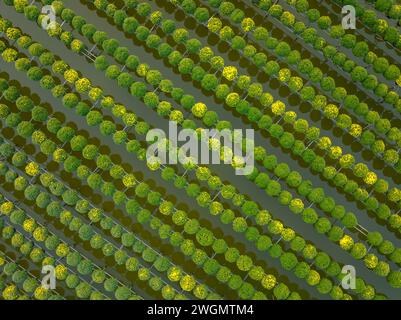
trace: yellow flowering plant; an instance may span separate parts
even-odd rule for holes
[[[85,46],[84,46],[83,42],[77,39],[75,39],[71,42],[70,46],[72,51],[79,53],[83,50]]]
[[[283,82],[287,82],[289,81],[291,76],[291,72],[290,70],[286,68],[281,68],[283,69],[280,69],[278,76],[279,81]]]
[[[66,257],[70,251],[69,247],[65,243],[61,243],[57,246],[56,251],[57,256],[62,257]]]
[[[0,207],[0,210],[1,214],[8,215],[11,213],[14,208],[14,204],[12,202],[8,201],[7,201],[3,203],[2,203]]]
[[[377,256],[373,254],[367,254],[364,258],[364,263],[366,267],[372,270],[373,269],[377,266],[379,261]]]
[[[282,101],[275,101],[271,106],[273,114],[277,115],[275,116],[280,116],[284,114],[286,106],[285,105]]]
[[[26,174],[33,177],[39,174],[40,173],[40,169],[39,165],[35,162],[31,162],[26,165],[25,170]]]
[[[306,280],[308,284],[312,286],[316,286],[320,281],[320,274],[316,271],[311,269],[308,275]]]
[[[228,66],[223,68],[223,72],[222,73],[223,77],[229,81],[233,81],[237,77],[238,73],[238,71],[236,67],[232,66]]]
[[[377,181],[377,175],[373,172],[369,171],[364,177],[364,179],[363,177],[365,183],[369,185],[374,185]]]
[[[168,271],[168,279],[171,281],[176,282],[180,281],[181,277],[182,277],[182,273],[181,269],[175,266],[171,267],[170,267]]]
[[[200,118],[202,118],[205,114],[207,111],[207,106],[203,103],[197,103],[192,107],[191,111],[195,117]]]
[[[186,275],[182,277],[180,281],[180,285],[183,290],[189,292],[193,290],[196,284],[196,282],[193,276],[187,275]]]
[[[252,31],[255,27],[255,22],[250,18],[244,18],[241,23],[241,26],[244,32],[248,32]]]
[[[41,227],[38,227],[34,230],[33,235],[34,239],[39,242],[42,242],[46,240],[47,234],[47,230],[45,228]]]
[[[68,270],[67,267],[61,264],[60,264],[55,267],[55,275],[58,280],[65,280],[68,274]]]
[[[132,174],[127,174],[123,177],[122,181],[125,187],[129,188],[135,186],[136,184],[136,179],[134,175]]]
[[[127,111],[124,105],[119,104],[115,104],[112,109],[112,111],[113,115],[119,118],[123,117],[124,113],[125,115]],[[92,88],[91,91],[94,89],[96,89],[97,88]]]
[[[337,159],[341,157],[342,155],[342,149],[340,147],[336,146],[334,146],[330,147],[330,149],[329,156],[333,159]]]
[[[362,133],[362,127],[358,124],[352,124],[349,130],[349,134],[352,136],[356,138],[360,137]]]
[[[144,63],[140,64],[139,64],[136,70],[137,75],[141,77],[145,77],[149,70],[150,69],[148,64]]]
[[[150,170],[155,171],[159,169],[161,164],[160,165],[161,159],[155,156],[152,156],[147,159],[147,165]]]
[[[222,23],[220,19],[216,17],[214,17],[209,19],[207,26],[210,31],[215,33],[219,31],[222,27]]]
[[[348,235],[344,235],[340,240],[339,243],[342,249],[347,250],[347,251],[351,249],[352,248],[354,244],[354,240],[349,236]]]
[[[78,80],[79,76],[78,72],[75,70],[73,69],[69,69],[65,71],[63,77],[64,75],[65,80],[70,83],[74,83]]]
[[[8,48],[3,51],[2,56],[3,60],[8,63],[15,61],[18,55],[18,52],[15,50],[11,48]]]
[[[264,288],[268,290],[270,290],[274,288],[277,282],[276,278],[272,275],[268,274],[263,277],[261,283]]]
[[[26,219],[25,219],[23,223],[23,228],[26,232],[31,233],[34,231],[37,225],[34,219],[30,218]]]
[[[49,294],[49,290],[43,287],[44,286],[39,286],[35,289],[34,293],[34,297],[38,300],[46,300]]]

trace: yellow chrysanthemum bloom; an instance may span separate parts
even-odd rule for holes
[[[11,27],[6,30],[6,34],[7,38],[12,39],[14,40],[18,38],[21,33],[20,29]]]
[[[204,103],[198,102],[200,103],[196,103],[192,108],[192,110],[191,110],[193,115],[198,118],[202,118],[207,111],[207,107]]]
[[[55,267],[55,273],[56,279],[61,280],[65,280],[68,274],[68,270],[67,267],[61,264]]]
[[[354,162],[354,157],[350,154],[346,154],[340,158],[340,165],[344,167],[348,167],[347,168],[351,166]]]
[[[291,241],[295,236],[296,235],[294,230],[290,228],[284,228],[282,232],[281,233],[282,238],[283,236],[283,240],[287,242],[287,241]]]
[[[332,104],[329,104],[324,107],[324,115],[329,119],[336,119],[338,117],[339,111],[338,107],[336,105]]]
[[[378,19],[377,21],[376,19],[376,28],[381,34],[385,32],[388,28],[388,24],[386,20],[382,19]]]
[[[286,106],[285,105],[282,101],[277,101],[273,103],[271,107],[272,109],[273,114],[280,116],[280,115],[284,114]]]
[[[224,67],[222,74],[224,78],[225,78],[229,81],[233,81],[237,76],[238,75],[238,71],[236,67],[232,66],[226,66],[228,67]]]
[[[358,124],[352,124],[349,130],[349,134],[354,137],[359,137],[362,133],[362,127]]]
[[[369,185],[372,185],[376,183],[378,178],[377,179],[377,175],[373,172],[369,171],[364,177],[364,182]]]
[[[126,113],[123,118],[124,123],[128,126],[133,126],[136,122],[137,118],[136,118],[135,114],[131,113]]]
[[[20,13],[23,13],[24,12],[24,8],[29,5],[28,0],[14,0],[14,6],[16,11]]]
[[[155,171],[159,169],[160,167],[161,160],[160,158],[155,156],[152,156],[147,159],[147,165],[150,170]]]
[[[330,138],[326,136],[322,137],[321,137],[318,143],[318,147],[322,150],[327,150],[332,144],[332,142]]]
[[[195,279],[191,276],[190,275],[186,275],[182,277],[180,281],[180,285],[183,290],[188,292],[194,289],[196,283]]]
[[[68,255],[70,251],[70,250],[67,244],[63,243],[61,243],[57,246],[56,251],[57,256],[62,257],[64,257]]]
[[[39,242],[42,242],[46,240],[47,233],[45,228],[41,227],[38,227],[34,230],[33,235],[34,239]]]
[[[7,215],[11,213],[11,212],[14,208],[14,204],[12,202],[8,201],[3,203],[2,203],[0,207],[0,212],[5,215]]]
[[[49,291],[42,286],[38,286],[35,290],[34,293],[34,297],[38,300],[46,300],[48,296],[49,292]]]
[[[261,283],[264,288],[268,290],[270,290],[274,288],[277,282],[276,278],[272,275],[268,274],[263,277]]]
[[[124,105],[119,104],[115,104],[112,109],[112,111],[113,115],[119,118],[123,117],[126,113],[127,111]]]
[[[73,69],[69,69],[65,71],[63,77],[64,75],[65,80],[70,83],[75,83],[76,81],[79,77],[79,75],[77,71]]]
[[[208,293],[208,291],[205,285],[197,285],[193,291],[194,295],[199,299],[205,299]]]
[[[40,168],[38,164],[34,162],[31,162],[27,164],[25,168],[25,172],[30,176],[35,176],[40,173]]]
[[[88,94],[89,98],[93,101],[96,101],[101,98],[103,94],[103,90],[99,88],[95,87],[93,88],[91,88]]]
[[[224,208],[222,204],[219,202],[213,201],[215,202],[212,202],[209,208],[210,213],[213,215],[218,215],[223,212]]]
[[[180,280],[182,275],[182,270],[177,267],[173,266],[175,267],[171,267],[168,271],[168,279],[171,281],[176,282]]]
[[[279,81],[283,82],[287,82],[289,81],[291,76],[291,72],[290,70],[286,68],[282,68],[279,72],[278,77]]]
[[[134,186],[136,185],[135,176],[132,174],[127,174],[123,177],[122,181],[125,187],[129,188]]]
[[[219,31],[222,27],[222,23],[220,19],[216,17],[214,17],[209,19],[208,24],[207,26],[210,31],[215,33]]]
[[[271,220],[271,223],[272,221],[274,227],[272,231],[275,234],[281,234],[283,232],[284,228],[284,226],[282,222],[277,220]]]
[[[60,24],[55,21],[52,21],[48,26],[47,32],[50,37],[57,37],[61,35],[62,31],[63,31],[61,26],[60,25]]]
[[[140,268],[138,271],[138,276],[139,280],[143,281],[147,281],[150,277],[150,273],[149,269],[145,268]]]
[[[67,156],[65,150],[60,148],[57,148],[53,153],[53,160],[59,163],[65,160]]]
[[[8,285],[3,291],[2,295],[5,300],[13,300],[17,299],[18,295],[18,290],[16,286],[14,285]]]
[[[310,271],[307,278],[307,283],[312,286],[313,286],[317,285],[320,281],[320,274],[316,271],[314,270],[310,270]]]
[[[281,16],[280,20],[284,22],[285,20],[285,24],[288,26],[292,26],[295,22],[295,16],[291,13],[288,11],[284,11],[282,15]]]
[[[329,154],[331,158],[336,159],[337,159],[342,156],[342,150],[341,148],[337,146],[332,146],[334,147],[330,147],[330,152]]]
[[[184,116],[182,112],[178,110],[173,110],[170,114],[169,119],[172,121],[174,121],[178,123],[182,123],[184,120]]]
[[[284,118],[285,122],[292,124],[296,121],[297,115],[294,111],[287,111],[286,113],[285,111]]]
[[[344,235],[340,240],[339,243],[342,249],[347,250],[347,251],[351,249],[352,248],[354,244],[354,240],[349,236],[348,235]]]
[[[84,48],[84,44],[82,43],[83,42],[77,39],[74,39],[71,43],[71,50],[78,53]]]
[[[40,130],[36,130],[32,135],[32,139],[36,144],[40,144],[46,139],[46,135],[41,131]]]
[[[366,300],[372,300],[375,296],[375,289],[371,286],[367,285],[369,286],[366,286],[362,293],[362,297]]]
[[[8,48],[3,51],[2,56],[3,60],[8,63],[15,61],[18,55],[18,52],[15,50],[11,48]]]
[[[259,100],[261,104],[265,107],[267,107],[271,105],[274,101],[274,100],[273,96],[269,93],[265,92],[266,93],[263,93]]]
[[[54,265],[54,261],[55,261],[53,257],[45,257],[42,261],[42,265],[52,265],[52,266]]]
[[[23,224],[23,228],[26,232],[31,233],[35,230],[36,226],[36,223],[34,219],[30,218],[25,220],[24,220]]]
[[[112,109],[114,107],[115,103],[113,97],[109,96],[107,96],[103,98],[101,102],[101,105],[109,109]]]
[[[244,32],[248,32],[252,31],[255,27],[255,22],[250,18],[244,18],[241,23],[242,28]]]
[[[367,254],[364,259],[365,266],[370,269],[375,269],[378,264],[378,257],[376,255],[372,254]]]
[[[141,77],[145,77],[147,73],[149,70],[149,65],[145,63],[141,63],[143,64],[139,64],[136,70],[137,75]]]
[[[173,299],[175,294],[175,290],[169,285],[164,285],[162,289],[162,293],[163,297],[169,297],[168,298],[169,299]],[[168,299],[166,298],[164,298],[166,299]]]
[[[168,201],[165,201],[159,205],[159,211],[164,215],[170,215],[173,211],[174,207],[172,203]]]

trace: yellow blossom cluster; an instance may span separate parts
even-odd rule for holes
[[[272,275],[268,274],[263,277],[261,282],[262,286],[268,290],[270,290],[274,288],[277,282],[276,278]]]
[[[73,69],[69,69],[65,71],[63,77],[64,75],[65,80],[70,83],[74,83],[78,80],[79,76],[78,72],[75,70]]]
[[[349,236],[348,235],[344,235],[340,240],[339,243],[342,249],[347,250],[347,251],[351,249],[353,247],[354,243],[353,239]]]
[[[232,66],[227,66],[226,68],[225,66],[222,73],[224,78],[225,78],[229,81],[233,81],[237,76],[238,75],[238,71],[236,67]]]

